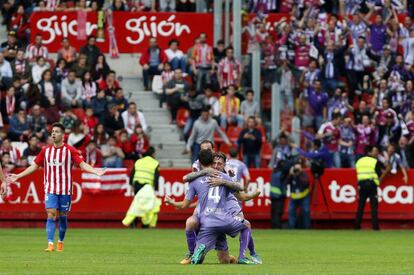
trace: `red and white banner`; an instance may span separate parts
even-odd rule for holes
[[[75,168],[73,175],[74,193],[72,197],[73,202],[71,214],[72,219],[80,221],[121,221],[132,200],[133,192],[127,184],[129,170],[117,170],[99,179],[99,180]],[[357,207],[357,188],[355,171],[351,169],[328,169],[316,189],[316,196],[312,197],[311,215],[313,220],[350,220],[354,219]],[[11,198],[7,201],[0,200],[0,225],[4,220],[13,221],[44,220],[44,203],[43,171],[39,169],[30,176],[11,184],[12,194]],[[382,221],[414,222],[414,182],[403,184],[401,175],[393,175],[385,178],[380,188],[379,216]],[[252,180],[249,186],[249,192],[260,190],[262,194],[256,199],[245,203],[243,210],[249,220],[270,220],[270,185],[271,169],[251,169]],[[182,182],[182,176],[191,171],[184,169],[162,169],[160,179],[158,195],[162,198],[167,194],[178,200],[183,199],[188,186]],[[167,221],[182,222],[193,210],[178,211],[172,207],[162,204],[159,222]],[[408,171],[409,179],[414,179],[414,170]],[[369,202],[365,211],[369,213]],[[324,192],[326,199],[326,205],[322,192]],[[115,189],[119,191],[115,192],[108,192]]]
[[[148,46],[148,41],[150,37],[157,37],[160,48],[167,48],[169,39],[177,38],[180,42],[180,47],[184,52],[193,45],[195,39],[203,32],[207,33],[209,43],[212,43],[213,37],[213,15],[209,13],[144,13],[122,12],[113,12],[113,25],[116,28],[114,33],[120,53],[137,53],[145,51]],[[78,49],[86,44],[86,40],[78,40],[78,16],[77,12],[34,12],[31,17],[30,22],[31,38],[33,40],[36,34],[42,34],[44,45],[48,47],[49,52],[57,52],[60,47],[61,40],[67,36],[72,45]],[[98,17],[96,12],[88,12],[86,16],[86,35],[96,35],[98,27],[97,24]],[[106,35],[106,41],[97,43],[103,52],[108,52],[109,46],[109,35]]]
[[[90,173],[82,172],[81,175],[81,187],[83,192],[94,194],[103,194],[101,193],[112,194],[123,193],[128,189],[129,179],[129,175],[126,168],[121,168],[117,169],[108,169],[104,175],[100,177]]]

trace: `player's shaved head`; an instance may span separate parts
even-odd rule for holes
[[[204,167],[208,167],[212,165],[213,161],[213,152],[210,150],[201,150],[199,154],[199,158],[200,164]]]

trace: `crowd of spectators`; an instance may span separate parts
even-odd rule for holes
[[[257,16],[244,19],[243,39],[246,44],[246,56],[241,60],[235,59],[233,47],[221,40],[211,46],[206,33],[201,33],[189,50],[180,49],[180,39],[172,38],[166,47],[159,47],[156,38],[150,38],[148,49],[142,53],[140,61],[143,71],[143,82],[146,90],[151,90],[153,77],[158,75],[163,87],[159,105],[170,110],[172,123],[182,128],[188,151],[196,152],[202,137],[212,135],[217,147],[224,151],[237,146],[241,156],[250,167],[273,166],[282,158],[297,154],[308,156],[318,150],[326,155],[326,167],[353,167],[355,159],[364,152],[365,146],[376,144],[383,150],[383,161],[388,162],[394,167],[414,167],[414,119],[413,115],[414,47],[413,2],[403,0],[342,0],[324,1],[302,0],[243,0],[243,8]],[[33,44],[27,44],[28,17],[33,10],[92,10],[111,9],[115,11],[195,11],[195,1],[121,1],[4,1],[2,10],[9,32],[8,39],[1,45],[0,64],[2,99],[0,106],[2,124],[8,129],[3,135],[4,140],[33,142],[34,135],[42,142],[48,142],[47,132],[42,124],[60,120],[70,129],[71,140],[82,141],[83,135],[89,142],[81,142],[81,150],[94,153],[93,162],[116,166],[120,163],[119,159],[139,157],[149,142],[145,136],[148,128],[143,114],[126,99],[113,71],[107,64],[105,57],[95,45],[96,37],[89,37],[86,45],[78,52],[64,38],[56,61],[50,62],[47,48],[42,45],[42,37],[37,35]],[[289,138],[290,124],[273,144],[273,153],[264,127],[271,84],[279,83],[283,112],[300,118],[302,140],[312,141],[279,146],[279,139]],[[257,50],[261,51],[261,91],[251,90],[251,53]],[[272,12],[284,13],[283,18],[274,24],[268,24],[267,19]],[[308,148],[315,139],[321,141],[320,148]],[[261,93],[262,102],[255,102],[253,93]],[[200,134],[201,129],[208,124],[209,130]],[[80,109],[84,116],[79,120]],[[213,1],[206,1],[209,8]],[[41,111],[35,114],[38,107]]]
[[[169,48],[161,49],[153,38],[145,59],[140,60],[148,77],[160,73],[164,88],[161,104],[166,103],[171,112],[171,121],[184,128],[184,138],[191,137],[192,124],[199,118],[202,106],[210,106],[210,116],[216,120],[222,131],[228,135],[239,134],[229,146],[237,146],[250,166],[277,165],[279,158],[298,154],[307,157],[319,151],[325,154],[326,167],[353,167],[356,158],[362,155],[367,145],[379,145],[383,152],[382,161],[390,163],[392,167],[414,167],[414,127],[413,108],[414,52],[413,47],[414,27],[412,18],[414,7],[411,1],[378,1],[372,0],[350,1],[250,1],[246,7],[251,12],[256,12],[256,16],[247,20],[243,30],[248,54],[256,50],[261,51],[261,64],[262,82],[261,91],[250,90],[251,59],[237,60],[234,56],[233,48],[219,40],[214,48],[207,43],[206,34],[202,33],[186,53],[179,49],[179,40],[170,40]],[[260,91],[262,99],[269,98],[271,83],[279,83],[283,112],[300,117],[302,143],[289,145],[280,150],[277,139],[273,144],[273,152],[268,154],[269,144],[259,111],[259,104],[266,112],[265,101],[255,102],[252,95]],[[267,24],[268,12],[287,13],[277,24]],[[226,145],[220,135],[213,137],[217,143]],[[320,148],[315,148],[314,139],[321,141]],[[189,149],[194,145],[194,139],[190,139]],[[289,135],[289,131],[283,131],[283,135]],[[150,89],[148,81],[145,88]]]
[[[218,146],[222,143],[228,147],[219,148],[228,152],[232,146],[237,146],[241,150],[245,152],[244,157],[251,167],[261,167],[260,155],[261,145],[266,138],[260,115],[259,102],[254,101],[254,91],[250,89],[242,89],[244,70],[241,60],[237,60],[234,56],[234,51],[231,46],[225,47],[223,41],[218,41],[217,47],[213,47],[207,43],[208,39],[206,33],[201,33],[199,37],[194,41],[194,45],[185,53],[179,48],[180,42],[176,39],[170,39],[167,48],[160,48],[156,38],[151,38],[147,49],[140,58],[140,63],[143,69],[143,82],[146,90],[151,90],[151,79],[158,74],[157,81],[162,82],[162,93],[160,97],[160,106],[169,109],[171,116],[171,123],[183,128],[183,138],[187,143],[187,150],[183,153],[192,152],[192,160],[196,159],[200,143],[205,139],[215,140]],[[201,113],[207,109],[209,113],[203,118]],[[194,130],[193,126],[198,120],[200,125]],[[248,132],[249,127],[254,133]],[[246,126],[246,131],[242,130]]]
[[[414,132],[412,112],[412,82],[414,78],[412,43],[414,26],[411,18],[413,7],[411,1],[370,1],[325,1],[324,6],[317,1],[310,1],[303,7],[297,6],[291,12],[292,16],[279,22],[273,33],[268,32],[261,42],[257,35],[251,42],[267,46],[262,51],[266,62],[272,58],[275,65],[276,80],[281,85],[283,104],[301,118],[301,130],[297,132],[306,139],[304,144],[296,144],[275,146],[271,165],[277,166],[278,161],[293,157],[292,149],[302,156],[310,158],[320,157],[325,160],[325,167],[354,167],[355,159],[364,154],[365,146],[376,145],[382,150],[381,160],[393,167],[392,172],[396,173],[398,168],[414,167],[413,158]],[[249,31],[261,32],[265,18],[251,23]],[[267,40],[271,40],[275,47],[271,50]],[[281,138],[284,139],[290,134],[283,131]],[[308,150],[301,150],[308,145],[312,147]],[[264,69],[268,73],[265,62]]]
[[[89,36],[85,45],[78,51],[72,46],[67,38],[63,39],[55,61],[49,54],[48,48],[44,45],[40,34],[35,35],[33,43],[28,43],[25,35],[19,36],[21,30],[14,23],[14,15],[7,19],[13,10],[26,16],[26,13],[35,1],[13,1],[14,5],[6,1],[3,5],[5,23],[8,27],[7,40],[1,44],[0,59],[0,87],[1,91],[0,108],[0,151],[2,155],[2,165],[9,170],[18,167],[24,167],[31,164],[43,145],[53,143],[49,135],[50,125],[59,120],[66,128],[65,142],[77,148],[83,155],[88,163],[94,166],[119,168],[125,166],[125,161],[138,159],[146,152],[150,144],[148,133],[149,129],[143,113],[139,111],[135,102],[130,102],[117,79],[116,72],[112,70],[106,61],[105,56],[95,44],[96,40],[95,36]],[[100,1],[78,1],[77,6],[93,5]],[[35,9],[40,8],[44,5],[50,5],[53,1],[37,1]],[[70,1],[54,1],[58,5],[67,5]]]

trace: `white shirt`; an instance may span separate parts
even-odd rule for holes
[[[127,131],[128,135],[129,135],[133,134],[136,126],[136,122],[134,117],[133,115],[129,115],[128,117],[128,109],[121,114],[124,124],[124,126]],[[139,123],[144,131],[145,133],[147,130],[147,124],[143,113],[139,111],[137,111],[138,119]]]
[[[50,67],[46,64],[42,66],[40,66],[37,64],[35,64],[32,68],[32,79],[35,84],[39,83],[42,79],[41,80],[43,72],[49,68]]]
[[[165,54],[167,55],[168,59],[168,61],[170,61],[175,58],[182,58],[184,57],[184,53],[180,50],[176,49],[178,50],[174,51],[169,48],[165,50]]]
[[[210,110],[213,116],[219,116],[220,114],[220,107],[219,100],[214,96],[213,96],[209,98],[205,98],[209,106],[210,104],[211,109],[212,110]]]
[[[6,60],[4,60],[3,63],[0,64],[0,76],[3,77],[7,77],[12,78],[13,76],[12,68],[11,67],[10,63]]]
[[[404,45],[404,60],[406,64],[410,64],[410,65],[414,64],[414,38],[412,37],[408,38],[406,38],[403,43]]]
[[[82,133],[76,134],[72,132],[73,133],[70,133],[68,137],[67,144],[71,145],[72,146],[73,146],[83,139],[86,136]]]
[[[364,71],[366,66],[367,67],[368,67],[370,62],[370,60],[366,52],[366,48],[361,49],[357,46],[354,46],[351,51],[354,57],[353,69],[356,71]]]

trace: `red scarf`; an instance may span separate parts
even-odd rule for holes
[[[202,59],[202,55],[203,49],[202,51],[203,46],[202,44],[198,44],[195,46],[194,53],[194,58],[196,66],[201,65]],[[209,45],[205,44],[207,48],[206,55],[206,65],[211,65],[213,61],[213,53],[212,49]]]
[[[6,96],[6,110],[7,114],[9,117],[14,113],[15,109],[15,97],[13,96],[12,95],[11,100],[9,96]]]
[[[227,116],[230,116],[234,114],[237,114],[236,99],[236,97],[231,98],[229,95],[226,95],[226,110]]]
[[[235,59],[230,60],[226,56],[226,58],[222,60],[219,64],[219,68],[220,82],[220,88],[227,87],[230,85],[235,85],[240,71],[240,67],[238,63]]]
[[[134,113],[136,114],[133,116],[134,121],[134,125],[131,124],[131,116],[129,112],[127,112],[127,128],[132,129],[140,123],[139,116],[138,118],[138,113]]]
[[[137,140],[135,148],[135,152],[139,153],[143,153],[145,152],[144,148],[145,150],[145,139],[142,137],[137,137]]]

